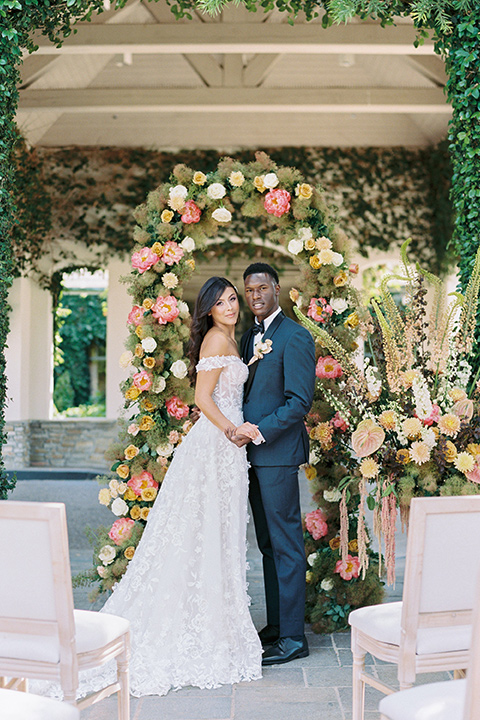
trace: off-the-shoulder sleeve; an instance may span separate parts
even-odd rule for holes
[[[230,364],[236,360],[241,360],[234,355],[217,355],[215,356],[211,356],[200,359],[196,367],[196,372],[218,369],[222,368]]]

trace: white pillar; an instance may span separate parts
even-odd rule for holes
[[[131,265],[129,260],[112,259],[108,265],[108,304],[106,350],[106,416],[109,420],[118,418],[124,400],[119,388],[120,383],[128,377],[128,370],[122,369],[119,365],[119,357],[125,349],[124,344],[128,334],[126,324],[128,315],[132,307],[132,298],[127,293],[126,285],[119,282],[120,276],[127,275],[131,270]]]
[[[43,289],[30,277],[15,279],[9,294],[9,300],[12,310],[10,316],[10,330],[7,340],[7,347],[5,351],[7,383],[7,403],[5,415],[7,421],[25,421],[35,419],[50,419],[52,410],[53,370],[53,325],[51,292]]]

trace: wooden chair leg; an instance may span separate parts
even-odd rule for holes
[[[1,676],[0,677],[0,688],[5,688],[7,685],[7,681],[5,677]]]
[[[358,647],[356,636],[355,628],[352,628],[352,650],[353,658],[352,681],[352,720],[364,720],[365,688],[365,684],[362,678],[362,674],[364,671],[365,651]]]
[[[466,676],[466,670],[462,669],[456,669],[458,670],[454,670],[454,678],[455,680],[465,678]]]
[[[117,695],[118,709],[118,720],[130,720],[130,702],[129,679],[129,649],[128,642],[126,642],[125,651],[117,657],[117,677],[120,687]]]

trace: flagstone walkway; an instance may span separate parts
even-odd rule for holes
[[[131,720],[351,720],[351,669],[350,634],[346,632],[323,636],[314,634],[307,627],[306,632],[310,647],[309,658],[296,660],[284,666],[265,668],[262,680],[209,690],[186,688],[163,697],[132,698]],[[111,523],[112,513],[97,503],[98,485],[94,480],[27,480],[19,482],[10,498],[19,500],[58,501],[66,503],[68,523],[72,575],[91,566],[91,550],[85,535],[85,527],[89,525],[93,528]],[[264,623],[264,602],[261,564],[250,523],[249,528],[249,590],[252,600],[251,612],[255,624],[259,629]],[[116,720],[116,698],[109,698],[81,713],[81,720]],[[402,591],[402,573],[405,551],[405,537],[399,533],[397,555],[398,580],[395,588],[388,591],[388,600],[400,599]],[[396,668],[371,658],[367,661],[371,669],[379,678],[394,684],[396,679]],[[378,705],[381,693],[367,687],[365,720],[379,720]],[[76,589],[74,595],[76,608],[93,609],[88,600],[88,590]],[[310,510],[310,498],[303,475],[301,481],[302,506],[304,510]],[[448,679],[449,673],[420,676],[419,683]]]

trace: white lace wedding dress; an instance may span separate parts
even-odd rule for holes
[[[261,678],[261,644],[250,616],[246,579],[246,534],[248,481],[246,452],[233,444],[203,414],[176,451],[150,515],[141,541],[127,571],[101,610],[128,618],[131,624],[132,650],[130,665],[131,693],[136,696],[151,694],[162,695],[170,690],[190,685],[205,688]],[[247,366],[235,355],[204,358],[199,361],[197,371],[223,368],[212,397],[223,414],[237,426],[243,422],[242,409],[243,386],[248,374]],[[100,681],[115,670],[106,666],[104,671],[80,679],[80,694],[85,694],[101,685]]]

